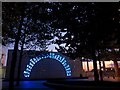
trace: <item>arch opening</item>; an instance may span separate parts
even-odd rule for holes
[[[26,68],[23,72],[23,74],[25,78],[29,78],[31,74],[31,72],[34,66],[40,61],[46,59],[55,60],[59,62],[59,64],[60,62],[63,67],[64,67],[66,74],[67,77],[70,77],[72,72],[71,71],[70,65],[68,63],[66,59],[66,58],[61,55],[56,53],[50,52],[51,53],[42,54],[34,58],[30,59],[27,65],[26,64]]]

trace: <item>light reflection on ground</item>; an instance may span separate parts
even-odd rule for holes
[[[43,83],[47,81],[44,80],[41,80],[37,81],[20,81],[20,86],[18,86],[16,87],[15,85],[15,90],[16,90],[20,89],[18,90],[28,89],[26,90],[30,89],[31,90],[30,88],[34,89],[32,90],[37,89],[41,89],[54,90],[54,89],[48,87],[43,84]],[[69,79],[66,81],[94,81],[94,79],[92,76],[91,78],[85,79],[78,79],[80,78],[76,79]],[[119,81],[120,83],[120,78],[116,78],[114,79],[113,77],[109,77],[108,79],[108,77],[104,77],[104,81],[109,81],[118,82]],[[2,84],[2,90],[6,90],[7,89],[9,84],[8,81],[3,81]]]
[[[15,86],[15,88],[16,90],[20,89],[18,90],[22,89],[20,90],[26,89],[27,89],[27,90],[31,88],[34,89],[42,89],[55,90],[43,85],[44,82],[47,82],[45,80],[41,80],[39,81],[20,81],[20,86]],[[8,89],[9,83],[8,81],[4,81],[3,80],[2,85],[3,90],[5,89],[6,90],[7,87]]]

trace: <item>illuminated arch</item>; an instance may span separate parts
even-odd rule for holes
[[[59,61],[61,63],[65,70],[67,78],[68,77],[72,76],[71,75],[71,70],[70,66],[67,62],[65,57],[61,56],[62,55],[55,53],[51,52],[49,53],[43,54],[29,60],[29,62],[26,66],[26,68],[24,72],[23,71],[24,77],[29,78],[33,67],[35,66],[35,64],[44,59],[51,59],[54,60],[52,59]]]

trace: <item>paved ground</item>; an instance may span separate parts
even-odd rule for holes
[[[89,90],[87,89],[92,90],[100,90],[104,89],[109,90],[120,90],[120,78],[115,78],[115,79],[112,77],[108,78],[106,77],[105,76],[104,81],[96,82],[92,79],[94,78],[84,79],[69,79],[65,80],[67,79],[61,80],[62,79],[54,80],[47,80],[49,81],[45,82],[45,85],[55,89],[57,89],[64,90],[62,89],[67,90],[71,89],[74,90],[81,90],[79,89],[84,90]]]
[[[15,90],[55,90],[51,88],[44,85],[42,84],[47,81],[43,80],[40,80],[38,81],[20,81],[20,86],[15,86]],[[2,90],[8,90],[8,85],[9,85],[8,81],[3,81],[2,84]]]
[[[104,81],[108,81],[109,82],[105,82],[99,83],[93,82],[93,78],[85,79],[65,79],[65,82],[62,81],[58,82],[59,81],[55,82],[57,81],[54,82],[54,80],[51,82],[47,82],[46,80],[32,81],[20,81],[20,86],[15,86],[15,90],[54,90],[58,89],[62,90],[60,89],[65,89],[65,90],[69,88],[70,90],[70,88],[74,88],[86,90],[88,89],[91,90],[99,90],[103,89],[114,90],[112,89],[120,90],[120,85],[119,87],[120,83],[120,78],[116,78],[114,79],[113,77],[107,78],[109,77],[105,77],[104,80]],[[8,85],[9,85],[8,81],[4,81],[1,83],[0,81],[0,84],[2,84],[2,90],[8,90]]]
[[[109,77],[104,77],[103,80],[106,81],[114,81],[112,82],[116,81],[114,82],[120,82],[120,76],[119,78],[115,77],[116,78],[112,77],[107,78]],[[91,77],[87,80],[94,80],[94,77]]]

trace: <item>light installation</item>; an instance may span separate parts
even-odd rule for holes
[[[55,53],[49,52],[51,53],[42,54],[36,57],[29,60],[29,62],[26,67],[25,71],[23,72],[24,76],[24,77],[29,78],[33,67],[35,66],[35,64],[44,59],[56,60],[60,62],[64,68],[66,73],[66,76],[69,77],[71,76],[71,69],[69,64],[67,63],[66,58],[56,53]]]

